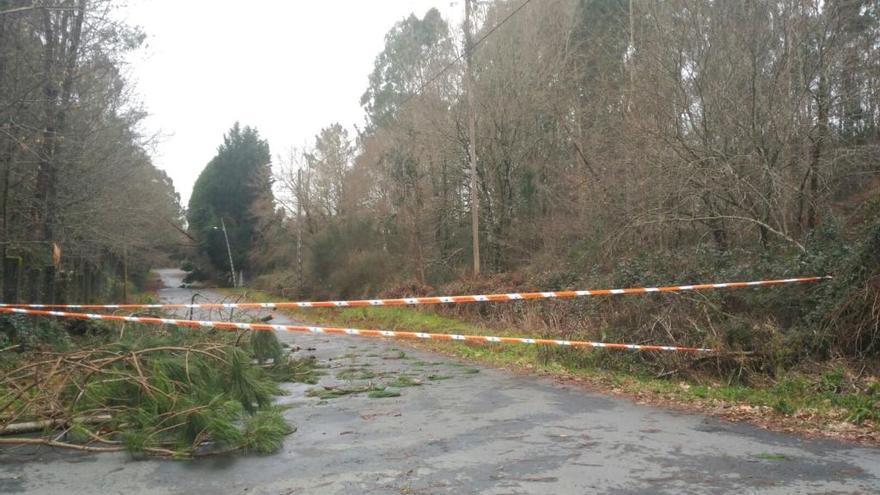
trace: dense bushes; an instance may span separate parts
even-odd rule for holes
[[[624,342],[709,346],[736,353],[696,366],[704,371],[742,382],[752,373],[771,375],[806,362],[836,358],[858,359],[877,354],[880,343],[880,223],[875,222],[844,237],[838,225],[821,225],[806,245],[807,252],[732,249],[724,252],[700,248],[647,254],[623,259],[607,274],[595,269],[584,272],[561,264],[557,270],[499,275],[478,280],[462,280],[433,289],[435,293],[469,293],[622,287],[764,279],[806,275],[834,275],[832,280],[815,283],[686,293],[604,297],[551,301],[545,300],[492,305],[459,305],[437,309],[441,312],[512,328],[521,328],[524,333]],[[545,359],[558,360],[573,366],[577,364],[660,371],[693,366],[679,356],[646,354],[630,355],[593,354],[583,351],[553,348],[540,350]]]
[[[377,292],[386,285],[395,272],[394,268],[396,263],[383,248],[382,240],[371,221],[355,219],[332,224],[320,232],[309,243],[307,260],[309,268],[308,285],[310,295],[332,295],[332,297],[346,297]]]
[[[866,235],[859,241],[855,243],[853,248],[835,264],[833,272],[836,277],[822,290],[822,298],[818,300],[814,310],[809,315],[808,320],[810,327],[814,327],[823,343],[832,349],[850,355],[866,356],[880,354],[880,220],[874,225],[866,228]]]

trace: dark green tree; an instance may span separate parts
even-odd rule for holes
[[[229,263],[223,232],[219,227],[225,223],[236,269],[248,268],[248,254],[255,242],[257,220],[256,216],[260,206],[272,201],[269,144],[261,138],[256,129],[246,126],[242,128],[237,121],[226,135],[216,155],[203,170],[194,186],[187,215],[190,233],[199,241],[200,248],[208,257],[216,269],[228,271]]]

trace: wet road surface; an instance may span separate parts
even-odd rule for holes
[[[331,385],[357,385],[371,381],[387,383],[404,375],[422,385],[400,388],[401,397],[370,398],[363,394],[325,400],[304,395],[312,385],[288,384],[281,402],[292,407],[284,414],[299,429],[287,438],[280,453],[264,456],[251,455],[182,461],[133,460],[126,454],[85,455],[48,449],[0,449],[0,493],[65,494],[486,494],[752,494],[880,494],[880,450],[822,440],[812,440],[691,414],[668,411],[559,384],[547,378],[515,375],[504,371],[463,364],[446,357],[405,347],[399,342],[343,336],[319,336],[283,333],[280,338],[331,365],[320,383]],[[167,287],[159,292],[163,302],[189,302],[194,292],[202,294],[198,301],[223,299],[209,290],[180,289],[180,270],[159,271]],[[342,371],[371,379],[341,379],[336,376]],[[199,319],[218,318],[217,310],[193,315]],[[273,323],[292,323],[284,315],[275,313]]]

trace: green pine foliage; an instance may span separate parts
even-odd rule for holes
[[[241,405],[247,412],[252,413],[271,404],[273,396],[279,395],[280,391],[276,384],[266,379],[266,376],[262,369],[251,365],[252,355],[240,349],[234,348],[226,355],[229,359],[229,371],[227,375],[221,375],[221,379],[228,394]]]
[[[295,430],[284,420],[282,409],[274,405],[274,397],[284,394],[279,383],[286,381],[317,382],[317,364],[314,359],[294,359],[285,354],[271,332],[256,332],[241,338],[233,333],[212,335],[186,329],[170,328],[157,332],[152,328],[148,331],[129,331],[124,339],[114,341],[117,335],[75,338],[68,352],[30,351],[4,361],[0,383],[0,405],[8,406],[5,412],[20,422],[58,416],[58,403],[71,426],[63,438],[64,442],[83,445],[114,445],[136,454],[181,458],[239,450],[269,453],[280,448],[284,436]],[[26,394],[11,402],[6,399],[38,379],[46,385],[31,387]],[[271,349],[271,364],[259,359],[257,349]],[[26,365],[43,361],[51,364],[44,366]],[[46,432],[54,439],[58,432]],[[97,417],[110,419],[89,420]]]
[[[243,434],[245,441],[244,446],[249,450],[263,454],[275,452],[281,448],[283,436],[291,433],[295,430],[284,421],[280,414],[281,410],[276,407],[270,407],[257,412],[246,420],[243,429]]]
[[[268,331],[258,331],[253,333],[250,339],[250,345],[254,352],[254,356],[257,360],[261,364],[269,360],[277,364],[282,362],[283,353],[283,349],[275,333]]]

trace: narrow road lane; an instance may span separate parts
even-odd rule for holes
[[[398,342],[342,336],[316,336],[284,333],[278,337],[331,365],[321,384],[344,385],[393,382],[422,385],[400,388],[401,397],[371,398],[364,394],[324,400],[304,395],[311,385],[291,384],[281,402],[291,406],[286,415],[299,429],[287,438],[283,450],[275,455],[226,457],[183,462],[146,460],[134,462],[125,454],[80,455],[43,449],[26,456],[0,449],[0,493],[69,494],[313,494],[524,494],[837,493],[880,493],[880,451],[823,440],[809,440],[695,415],[668,411],[561,385],[547,378],[513,375],[504,371],[466,365],[431,353],[411,349]],[[181,271],[160,270],[167,287],[159,292],[163,302],[189,302],[195,291],[211,301],[223,299],[217,292],[179,288]],[[218,317],[216,312],[196,314],[196,318]],[[272,322],[290,323],[281,313]]]

